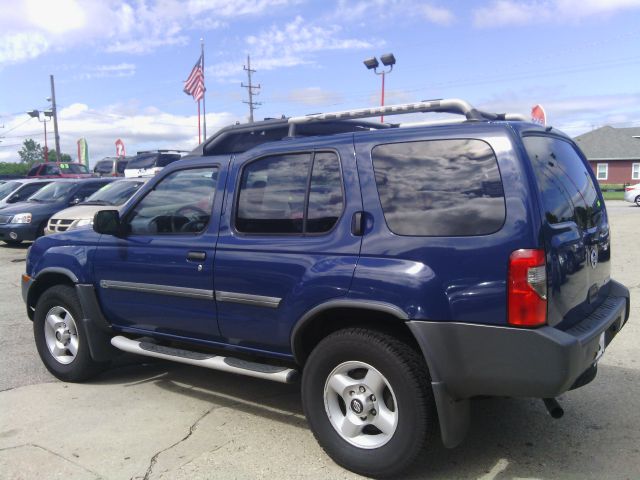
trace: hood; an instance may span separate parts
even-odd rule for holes
[[[54,214],[51,218],[54,219],[77,220],[84,219],[91,219],[94,217],[95,213],[101,210],[112,209],[118,208],[114,206],[96,205],[77,205],[60,211]]]
[[[65,206],[65,202],[42,203],[34,202],[19,202],[6,207],[2,208],[2,215],[14,215],[20,213],[31,213],[32,215],[51,214],[59,210]]]

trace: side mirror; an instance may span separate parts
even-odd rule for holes
[[[69,204],[72,205],[76,205],[80,203],[81,202],[81,198],[80,197],[76,197],[72,199]]]
[[[102,234],[112,235],[116,236],[120,234],[122,230],[122,226],[120,221],[119,212],[116,210],[101,210],[94,215],[93,228],[95,232]]]

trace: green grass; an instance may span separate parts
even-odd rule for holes
[[[624,192],[619,192],[603,191],[603,196],[605,200],[623,200],[624,198]]]

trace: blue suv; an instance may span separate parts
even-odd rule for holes
[[[421,452],[430,433],[438,430],[445,446],[454,447],[463,440],[469,423],[469,399],[480,395],[542,398],[553,417],[563,414],[554,397],[593,380],[601,354],[628,320],[629,291],[610,277],[610,232],[605,204],[593,174],[578,147],[563,133],[526,122],[519,116],[478,111],[462,100],[438,100],[378,108],[269,120],[225,128],[151,180],[122,209],[97,212],[93,227],[39,238],[30,249],[22,281],[23,293],[41,360],[56,378],[74,382],[86,380],[103,370],[122,351],[282,382],[300,381],[305,415],[320,445],[338,464],[363,475],[388,476],[402,472]],[[374,123],[365,118],[415,112],[447,112],[462,115],[459,123],[414,125]]]

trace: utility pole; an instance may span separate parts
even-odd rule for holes
[[[249,101],[242,101],[249,105],[249,122],[252,123],[254,122],[254,110],[262,103],[253,101],[253,96],[259,94],[260,84],[256,86],[252,84],[252,73],[256,73],[256,70],[252,70],[250,64],[250,57],[248,54],[247,59],[247,65],[242,68],[247,71],[248,77],[248,86],[241,82],[241,87],[247,88],[249,97]]]
[[[55,95],[54,76],[50,75],[51,90],[52,112],[54,127],[54,131],[57,159],[58,163],[61,158],[60,143],[57,118],[57,111]]]

